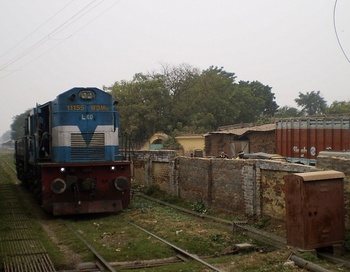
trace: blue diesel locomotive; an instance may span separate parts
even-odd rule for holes
[[[33,192],[45,211],[57,215],[110,212],[118,212],[127,207],[130,202],[131,174],[130,161],[123,157],[119,149],[119,120],[116,105],[111,95],[97,88],[83,88],[77,87],[69,90],[57,96],[55,100],[37,106],[30,111],[25,121],[25,135],[16,141],[15,150],[15,160],[18,179]]]

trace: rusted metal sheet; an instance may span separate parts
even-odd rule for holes
[[[120,211],[124,208],[120,199],[116,199],[114,200],[110,200],[88,201],[82,201],[78,203],[70,202],[57,202],[53,204],[52,211],[53,215],[60,215],[79,214],[96,213],[107,212],[111,213]],[[43,203],[44,205],[47,203]]]
[[[345,223],[343,186],[344,173],[336,171],[321,171],[319,172],[305,173],[288,175],[284,176],[285,182],[286,227],[287,237],[287,244],[293,246],[303,249],[314,249],[343,244],[345,233]]]
[[[281,119],[276,122],[276,145],[277,153],[288,158],[291,162],[300,162],[304,164],[315,164],[317,156],[320,151],[331,150],[349,150],[350,146],[350,118],[331,118],[325,117],[323,118],[308,118],[286,119]]]

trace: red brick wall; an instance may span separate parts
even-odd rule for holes
[[[250,153],[261,152],[272,153],[272,154],[276,153],[275,131],[268,131],[266,132],[254,132],[249,135]]]
[[[248,133],[243,137],[238,138],[237,136],[230,134],[210,134],[205,137],[205,152],[207,156],[211,156],[218,157],[222,151],[226,153],[231,158],[237,154],[232,154],[232,146],[231,146],[234,141],[249,141],[249,153],[261,152],[272,153],[276,153],[275,131],[267,131],[265,132],[254,132]]]

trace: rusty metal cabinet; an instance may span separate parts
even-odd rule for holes
[[[288,245],[307,250],[331,246],[337,246],[344,243],[345,230],[344,189],[344,173],[336,171],[322,171],[318,172],[314,172],[293,174],[284,176],[285,184],[286,225],[287,243]]]

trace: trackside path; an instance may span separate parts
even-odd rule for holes
[[[18,195],[18,185],[14,184],[8,171],[12,171],[3,159],[0,159],[0,231],[0,253],[1,265],[0,270],[6,272],[26,271],[31,272],[47,272],[56,271],[48,255],[48,253],[43,246],[30,223],[30,213],[28,213],[25,203],[22,203]]]

